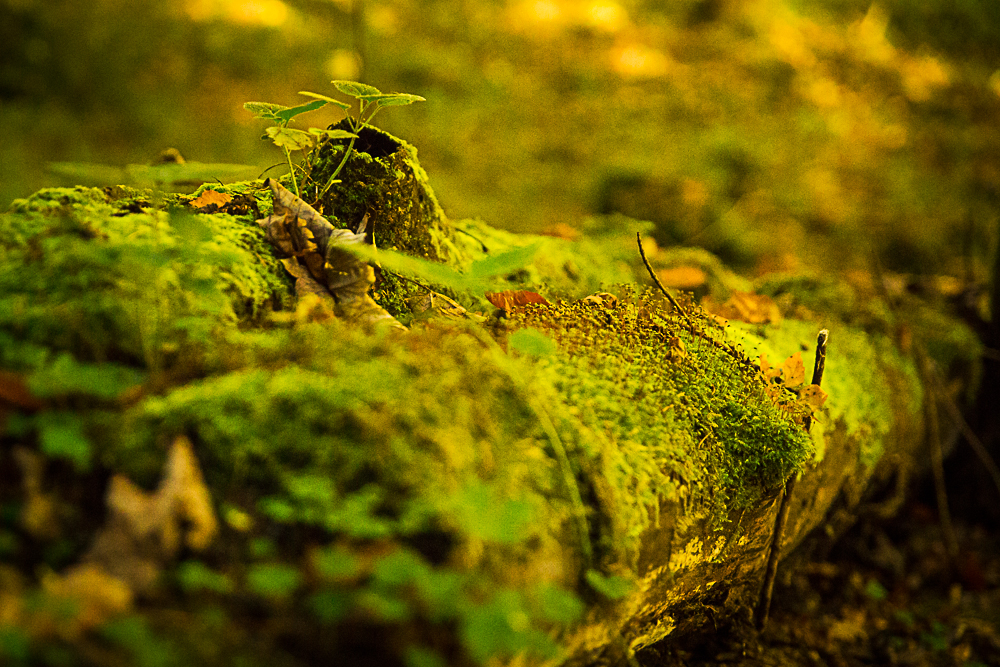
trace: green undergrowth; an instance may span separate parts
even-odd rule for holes
[[[458,294],[467,307],[489,314],[486,326],[456,320],[415,324],[409,332],[368,330],[337,320],[317,324],[295,302],[288,278],[253,218],[270,210],[270,196],[256,185],[237,184],[230,192],[253,197],[245,215],[191,213],[178,195],[158,201],[149,191],[76,189],[43,190],[0,217],[0,369],[7,385],[0,397],[0,557],[0,582],[14,610],[0,628],[0,656],[32,664],[59,653],[67,664],[84,664],[96,645],[111,664],[312,664],[318,655],[405,665],[480,664],[525,653],[535,659],[560,658],[562,633],[583,618],[607,618],[630,589],[644,532],[661,526],[660,508],[674,506],[716,528],[771,493],[814,452],[787,404],[770,396],[755,366],[689,298],[682,298],[690,323],[655,294],[609,284],[636,280],[635,235],[649,225],[615,216],[591,220],[592,235],[578,241],[549,237],[518,237],[471,220],[454,224],[452,266],[462,269],[516,247],[538,245],[532,262],[503,276],[496,288],[533,288],[551,301],[493,313],[481,295]],[[169,447],[180,435],[190,439],[222,530],[208,549],[159,559],[159,585],[123,614],[65,614],[46,586],[82,557],[105,520],[104,496],[109,476],[120,475],[149,490],[161,481]],[[850,372],[831,356],[828,387],[836,402],[852,383],[878,383],[876,366],[863,375],[853,365],[882,360],[883,346],[834,331],[830,349],[855,339]],[[851,428],[888,418],[876,395],[839,410]],[[27,473],[18,447],[43,455],[41,473]],[[780,331],[796,341],[815,325],[784,322]],[[48,521],[28,520],[48,506]],[[601,288],[617,292],[580,300]]]

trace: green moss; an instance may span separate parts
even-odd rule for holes
[[[812,451],[805,433],[763,393],[763,381],[747,359],[738,358],[698,336],[663,309],[663,301],[649,293],[636,297],[627,289],[615,304],[596,304],[583,301],[546,306],[534,305],[519,309],[513,319],[514,326],[532,326],[554,338],[562,351],[537,362],[568,409],[592,431],[606,435],[608,448],[588,439],[573,442],[576,461],[598,461],[599,468],[590,476],[601,485],[595,491],[607,508],[603,513],[614,526],[604,536],[622,541],[604,547],[616,553],[632,553],[639,537],[655,518],[660,502],[709,497],[716,492],[719,510],[746,508],[782,484]]]
[[[826,365],[822,385],[829,396],[820,421],[832,423],[843,422],[849,436],[856,439],[860,447],[860,459],[869,468],[877,462],[884,451],[885,440],[892,428],[901,403],[907,412],[903,418],[919,419],[922,396],[914,362],[903,356],[885,336],[867,334],[856,327],[785,319],[780,324],[763,327],[733,321],[730,326],[733,335],[740,339],[747,353],[757,358],[765,353],[770,363],[776,364],[797,352],[801,352],[806,368],[806,379],[810,381],[817,332],[825,325],[830,328]],[[904,397],[894,395],[902,386],[909,394]],[[822,459],[823,449],[817,448],[817,461]]]

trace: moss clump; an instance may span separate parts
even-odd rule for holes
[[[654,294],[635,295],[627,288],[618,300],[599,303],[588,301],[522,307],[512,317],[513,325],[537,328],[556,341],[561,351],[538,362],[569,410],[593,431],[603,433],[614,448],[599,451],[587,440],[576,443],[583,460],[593,459],[602,462],[598,479],[608,486],[596,490],[599,499],[610,505],[606,515],[619,526],[606,534],[627,537],[615,550],[629,552],[663,500],[684,502],[688,496],[713,497],[720,511],[745,509],[776,489],[813,451],[806,433],[765,393],[762,378],[750,361],[714,344],[708,320],[700,317],[697,329],[688,328]]]
[[[290,303],[289,287],[259,230],[226,215],[202,216],[175,210],[125,214],[98,189],[78,188],[45,190],[15,204],[16,213],[0,216],[0,338],[4,368],[27,371],[36,370],[53,361],[57,352],[68,352],[81,362],[113,361],[151,370],[177,369],[178,359],[205,354],[211,333],[220,326],[259,321],[265,313]],[[60,215],[52,215],[54,205]]]

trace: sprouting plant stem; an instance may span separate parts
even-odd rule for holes
[[[318,201],[323,198],[335,181],[336,178],[350,157],[357,137],[353,137],[350,141],[346,149],[343,157],[333,173],[328,179],[326,185],[317,198]],[[349,115],[347,116],[348,122],[352,133],[357,134],[358,129],[361,127],[360,116],[361,111],[359,111],[359,121],[356,125]]]
[[[296,196],[300,196],[300,194],[297,182],[294,171],[294,167],[290,158],[290,152],[287,148],[283,148],[285,155],[287,164],[289,169],[289,173],[292,181],[293,186]]]

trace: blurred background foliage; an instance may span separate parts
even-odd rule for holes
[[[702,245],[746,273],[802,269],[867,270],[876,264],[893,271],[950,275],[965,284],[988,280],[1000,209],[1000,6],[995,0],[880,0],[592,0],[161,0],[0,0],[0,207],[42,186],[64,184],[45,170],[48,162],[146,163],[171,146],[190,160],[255,164],[262,170],[281,160],[241,103],[251,100],[298,104],[297,90],[331,93],[330,78],[357,78],[385,90],[421,94],[429,101],[379,120],[383,127],[416,145],[438,196],[451,218],[476,217],[508,230],[572,234],[589,215],[616,212],[655,223],[658,243]],[[324,109],[307,120],[314,127],[338,121],[337,111]]]

